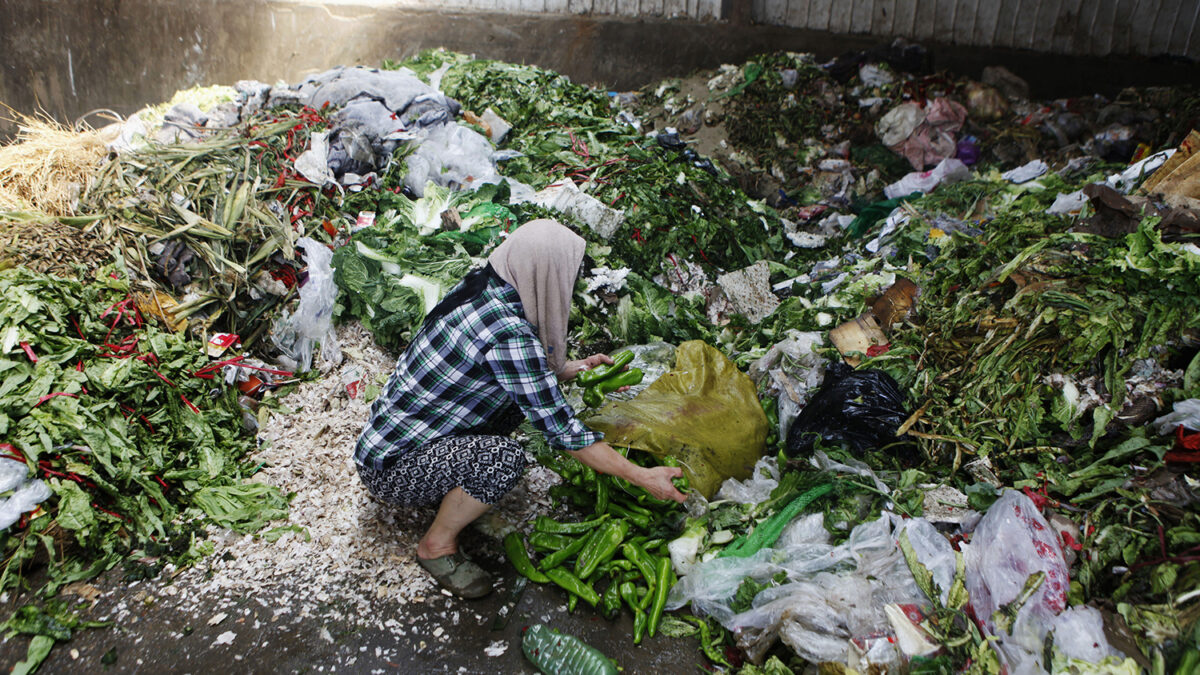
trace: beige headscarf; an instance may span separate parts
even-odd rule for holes
[[[585,240],[558,222],[546,218],[527,222],[515,230],[489,256],[488,261],[498,275],[517,290],[527,320],[534,326],[545,349],[550,368],[558,374],[566,362],[566,334],[575,281],[586,249]]]

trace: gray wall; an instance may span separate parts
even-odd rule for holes
[[[861,34],[885,38],[898,37],[953,45],[1026,49],[1058,54],[1085,56],[1133,55],[1148,56],[1168,55],[1200,59],[1200,2],[1194,0],[437,0],[394,0],[391,5],[415,8],[655,18],[684,18],[696,20],[730,20],[739,12],[755,23],[827,31],[837,34]]]
[[[753,18],[763,23],[883,37],[896,36],[955,45],[1019,48],[1059,54],[1090,56],[1127,55],[1155,56],[1168,55],[1200,59],[1200,3],[1195,0],[753,0]]]
[[[894,34],[918,38],[930,49],[931,65],[976,77],[985,65],[1004,65],[1029,81],[1037,96],[1114,93],[1121,85],[1200,83],[1200,65],[1100,55],[1110,53],[1153,54],[1162,43],[1179,55],[1195,53],[1197,0],[1125,0],[1082,4],[1079,0],[908,0],[564,0],[331,0],[325,3],[293,0],[0,0],[0,102],[26,114],[40,109],[67,123],[101,107],[125,115],[193,85],[231,84],[240,79],[295,82],[307,75],[340,64],[377,65],[383,58],[400,59],[427,48],[443,47],[479,56],[552,68],[580,81],[627,89],[774,50],[811,51],[822,59],[885,42]],[[1026,34],[1055,15],[1059,32],[1039,43]],[[0,140],[16,130],[0,107]],[[1165,43],[1143,37],[1166,31],[1173,37]],[[1134,5],[1129,13],[1100,12],[1094,7],[1125,8]],[[1032,10],[1038,19],[1027,26],[1025,16]],[[1043,48],[1069,50],[1049,57]],[[1101,26],[1128,26],[1128,30],[1101,30]],[[1084,4],[1089,8],[1072,14],[1070,9]],[[988,5],[991,13],[972,10]]]

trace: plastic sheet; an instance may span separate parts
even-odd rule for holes
[[[854,370],[843,363],[836,363],[827,368],[824,384],[796,419],[787,436],[786,451],[790,457],[805,456],[811,453],[816,437],[828,442],[844,442],[856,451],[896,442],[895,432],[908,416],[904,406],[904,397],[895,381],[881,370]]]
[[[656,380],[633,400],[609,402],[585,422],[592,428],[604,434],[609,443],[643,450],[659,456],[670,455],[679,460],[692,486],[706,497],[710,497],[727,477],[746,478],[764,451],[768,425],[753,384],[735,365],[716,349],[700,341],[688,341],[677,347],[675,368]]]
[[[971,607],[987,632],[997,637],[996,649],[1012,673],[1040,672],[1044,639],[1058,614],[1065,609],[1069,575],[1056,534],[1030,499],[1021,492],[1008,489],[989,509],[974,532],[971,543],[964,553],[967,568],[966,586],[971,598]],[[1030,577],[1039,572],[1045,573],[1044,581],[1012,617],[1007,617],[1001,608],[1018,598]]]

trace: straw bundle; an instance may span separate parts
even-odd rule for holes
[[[55,216],[74,215],[77,200],[81,192],[91,185],[95,171],[108,152],[100,133],[91,130],[76,132],[48,118],[27,116],[16,113],[13,121],[20,126],[15,142],[0,147],[0,211],[33,211]]]

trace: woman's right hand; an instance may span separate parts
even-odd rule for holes
[[[686,501],[686,497],[672,484],[672,479],[682,477],[682,469],[678,467],[658,466],[646,468],[642,474],[634,482],[648,491],[654,497],[658,499],[675,501],[681,503]]]

